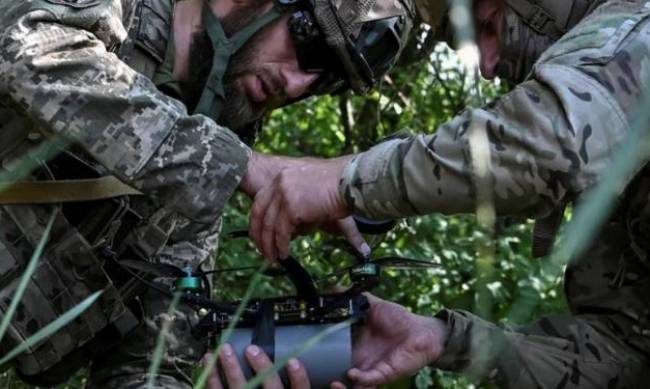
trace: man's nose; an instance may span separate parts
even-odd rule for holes
[[[320,74],[314,73],[308,73],[298,68],[286,68],[282,70],[282,75],[285,80],[285,84],[284,91],[287,96],[292,99],[300,97],[307,92],[309,88],[318,78]]]

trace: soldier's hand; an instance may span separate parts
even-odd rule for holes
[[[447,334],[446,324],[438,319],[415,315],[399,305],[385,301],[368,294],[367,296],[371,305],[366,321],[356,342],[353,357],[355,367],[348,372],[349,377],[356,387],[373,387],[386,384],[402,377],[413,375],[419,370],[435,361],[442,353]]]
[[[334,221],[349,216],[349,211],[338,190],[338,184],[347,163],[351,156],[327,160],[313,159],[305,159],[282,170],[269,185],[260,190],[257,194],[251,211],[250,230],[251,236],[259,249],[267,259],[273,261],[278,258],[286,258],[289,253],[289,244],[297,229],[318,226],[327,221]]]
[[[223,369],[224,375],[229,389],[240,389],[246,386],[247,382],[237,358],[231,346],[227,343],[223,348],[222,352],[219,356],[219,361],[208,381],[208,385],[210,389],[223,389],[224,386],[220,379],[219,368]],[[306,371],[303,365],[296,359],[291,359],[286,368],[292,389],[310,389],[310,384],[309,379]],[[257,373],[272,367],[272,362],[264,352],[257,346],[249,346],[246,350],[246,357],[252,369]],[[278,374],[276,373],[269,376],[265,381],[263,385],[263,389],[282,389],[283,385]]]

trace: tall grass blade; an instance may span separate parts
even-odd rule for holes
[[[219,355],[221,351],[223,344],[227,342],[248,303],[261,280],[263,273],[268,265],[264,264],[260,268],[254,275],[242,300],[238,306],[232,319],[227,328],[223,331],[218,345],[206,363],[195,385],[195,389],[203,389],[210,375],[213,371]]]
[[[476,216],[483,233],[477,244],[477,259],[474,273],[477,281],[475,291],[475,312],[485,318],[491,318],[494,304],[493,297],[487,286],[491,283],[495,276],[494,228],[496,220],[496,214],[493,195],[494,187],[490,144],[485,126],[477,122],[472,122],[469,133],[469,146],[471,162],[473,187],[476,191]],[[473,4],[471,0],[450,0],[450,21],[455,32],[456,43],[458,47],[457,54],[464,68],[466,81],[469,85],[469,93],[466,105],[470,108],[475,108],[481,106],[485,103],[481,90],[479,66],[479,49],[476,43],[476,32],[474,27]]]
[[[0,365],[4,365],[23,352],[33,346],[37,344],[42,340],[47,338],[74,320],[96,302],[103,292],[98,290],[83,301],[65,313],[55,320],[44,327],[8,353],[0,360]]]
[[[167,311],[165,319],[157,339],[157,343],[152,358],[148,373],[146,388],[154,388],[155,378],[159,370],[161,362],[163,358],[166,345],[166,340],[169,333],[172,322],[172,316],[176,310],[180,300],[181,294],[177,292],[174,296]]]
[[[324,330],[310,338],[302,344],[297,347],[284,357],[280,359],[271,367],[260,372],[248,382],[244,389],[251,389],[261,385],[270,376],[277,373],[286,366],[286,365],[291,358],[295,358],[314,347],[331,334],[348,327],[355,323],[359,319],[353,318],[339,323]]]
[[[47,161],[51,159],[61,152],[69,142],[63,139],[55,138],[43,142],[28,152],[22,157],[17,159],[4,168],[0,172],[0,192],[4,191],[15,182],[23,179],[26,177],[39,166],[40,161]]]
[[[56,209],[52,214],[44,231],[43,235],[38,243],[36,248],[27,266],[23,275],[20,280],[14,296],[0,324],[0,341],[2,340],[8,328],[17,308],[36,269],[43,252],[45,246],[49,238],[51,231],[57,213]]]

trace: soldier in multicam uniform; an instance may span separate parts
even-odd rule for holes
[[[477,128],[485,130],[489,143],[489,192],[498,215],[523,215],[540,220],[563,213],[556,211],[594,186],[619,150],[640,110],[649,109],[640,102],[650,89],[650,3],[645,0],[576,1],[476,0],[474,4],[482,73],[522,82],[510,92],[481,109],[468,109],[432,134],[388,140],[361,154],[330,160],[309,160],[281,172],[272,185],[259,192],[251,215],[254,238],[267,257],[286,256],[291,235],[296,226],[343,217],[353,212],[379,220],[440,211],[449,214],[475,211],[479,189],[473,175],[470,136]],[[522,388],[643,387],[647,384],[650,349],[650,283],[648,258],[650,237],[649,185],[646,165],[638,165],[612,214],[586,252],[567,265],[564,284],[571,315],[548,316],[521,328],[503,328],[466,312],[445,309],[431,319],[412,314],[395,304],[374,300],[366,330],[357,342],[357,367],[348,373],[359,386],[376,386],[414,372],[426,365],[495,380],[500,386]],[[445,2],[432,1],[423,6],[423,17],[437,17],[433,24],[444,29]],[[548,247],[542,235],[534,249],[539,255]]]
[[[351,88],[363,93],[393,65],[409,33],[416,9],[408,0],[329,1],[81,0],[0,0],[0,259],[0,317],[4,316],[31,255],[52,220],[52,229],[42,255],[0,347],[2,355],[96,291],[103,291],[97,303],[54,335],[18,356],[15,366],[23,380],[46,387],[62,381],[92,360],[89,387],[143,387],[154,347],[170,301],[164,294],[145,288],[119,261],[127,259],[167,263],[196,270],[209,267],[216,247],[223,205],[238,187],[253,196],[273,168],[258,165],[249,146],[239,139],[253,139],[265,112],[314,94],[331,93]],[[206,351],[206,340],[191,336],[198,313],[183,304],[170,320],[172,324],[156,387],[190,387],[190,372]]]

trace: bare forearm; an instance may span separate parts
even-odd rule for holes
[[[281,172],[286,169],[293,169],[292,173],[299,174],[300,170],[308,167],[317,166],[322,163],[326,163],[328,168],[332,170],[338,181],[342,175],[343,169],[354,155],[349,155],[331,159],[325,159],[310,157],[291,157],[265,154],[254,152],[248,162],[247,171],[240,185],[240,189],[245,193],[252,197],[261,189],[272,181]]]

